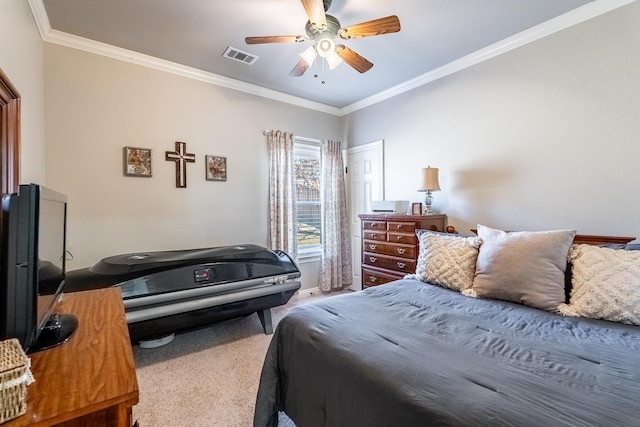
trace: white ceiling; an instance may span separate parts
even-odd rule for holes
[[[452,0],[334,0],[328,12],[345,26],[390,15],[398,15],[402,30],[397,33],[343,41],[346,45],[374,63],[374,67],[362,75],[344,63],[332,71],[316,63],[301,77],[290,77],[289,73],[298,60],[298,55],[312,42],[247,45],[243,40],[247,36],[282,35],[305,35],[306,13],[299,0],[29,0],[44,39],[100,52],[114,52],[113,47],[135,52],[172,63],[173,68],[184,66],[190,72],[255,92],[265,88],[265,94],[284,94],[341,111],[356,105],[439,76],[533,40],[630,2],[630,0]],[[229,46],[257,55],[259,59],[251,66],[221,56]]]

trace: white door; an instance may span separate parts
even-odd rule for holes
[[[350,233],[352,245],[353,280],[349,290],[362,290],[361,265],[362,246],[361,241],[361,224],[357,214],[364,213],[370,213],[370,201],[375,200],[384,200],[384,163],[383,140],[346,149],[346,175],[345,179],[350,223]]]

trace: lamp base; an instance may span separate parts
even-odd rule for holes
[[[425,207],[423,213],[423,215],[432,215],[436,213],[432,210],[432,195],[430,190],[428,190],[425,194]]]

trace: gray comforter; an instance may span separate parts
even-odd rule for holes
[[[337,296],[294,308],[278,325],[265,360],[256,403],[254,426],[278,425],[278,410],[284,410],[298,426],[483,426],[640,426],[640,327],[587,319],[566,317],[506,302],[468,298],[459,293],[413,280],[402,280],[355,293]]]

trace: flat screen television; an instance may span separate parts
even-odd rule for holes
[[[20,185],[17,193],[7,194],[2,197],[1,210],[1,235],[0,258],[1,262],[0,307],[0,339],[17,338],[25,350],[30,353],[52,347],[68,340],[77,326],[77,319],[72,315],[62,315],[53,313],[65,286],[66,223],[67,219],[67,196],[37,184]]]

